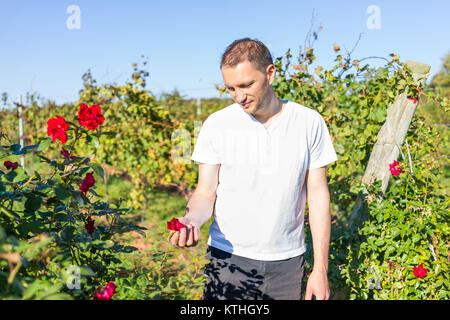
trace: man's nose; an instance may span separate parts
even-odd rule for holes
[[[236,90],[236,98],[235,98],[238,103],[240,103],[245,102],[246,98],[246,93],[241,90]]]

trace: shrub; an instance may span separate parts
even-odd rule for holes
[[[98,144],[101,136],[101,121],[97,123],[90,121],[95,119],[80,109],[77,119],[80,125],[70,122],[59,116],[48,120],[47,134],[52,138],[42,139],[39,144],[23,147],[17,144],[10,144],[6,135],[0,134],[0,150],[2,158],[8,158],[10,162],[5,166],[6,161],[1,164],[0,177],[0,299],[92,299],[97,288],[115,280],[117,255],[134,251],[134,247],[121,245],[114,236],[134,230],[144,235],[141,227],[123,221],[122,216],[130,213],[131,209],[121,208],[121,200],[113,204],[98,200],[99,196],[95,191],[95,174],[102,179],[103,175],[101,164],[91,162],[92,155],[86,156],[74,152],[76,143]],[[51,172],[46,174],[35,171],[31,175],[20,167],[10,165],[19,156],[25,154],[31,150],[36,150],[40,158],[50,166]],[[59,157],[50,160],[46,155],[50,148],[56,149]]]

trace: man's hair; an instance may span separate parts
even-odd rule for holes
[[[266,46],[262,42],[257,39],[253,40],[249,38],[245,38],[236,40],[228,46],[222,56],[220,67],[221,69],[225,66],[233,67],[246,60],[247,60],[258,70],[264,73],[266,72],[266,67],[271,64],[273,64],[273,60],[270,52]]]

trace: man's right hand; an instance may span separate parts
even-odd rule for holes
[[[183,228],[179,231],[175,231],[169,241],[173,245],[177,245],[180,247],[189,247],[197,245],[199,241],[200,235],[200,229],[198,223],[186,217],[181,217],[177,219],[187,227]]]

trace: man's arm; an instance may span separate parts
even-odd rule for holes
[[[307,199],[309,210],[309,220],[313,243],[314,257],[314,263],[313,270],[308,280],[306,291],[305,299],[311,299],[313,294],[317,300],[329,299],[329,290],[327,274],[328,268],[328,256],[330,237],[331,222],[330,215],[330,198],[326,175],[326,166],[312,170],[308,170],[305,177],[307,189]]]
[[[190,246],[194,246],[198,243],[200,236],[200,227],[209,220],[212,214],[216,197],[216,191],[218,184],[218,179],[220,164],[215,165],[199,164],[199,178],[197,186],[194,192],[188,202],[186,208],[186,216],[178,218],[180,222],[187,226],[187,228],[183,228],[173,234],[170,240],[171,244],[181,246],[179,247]]]

